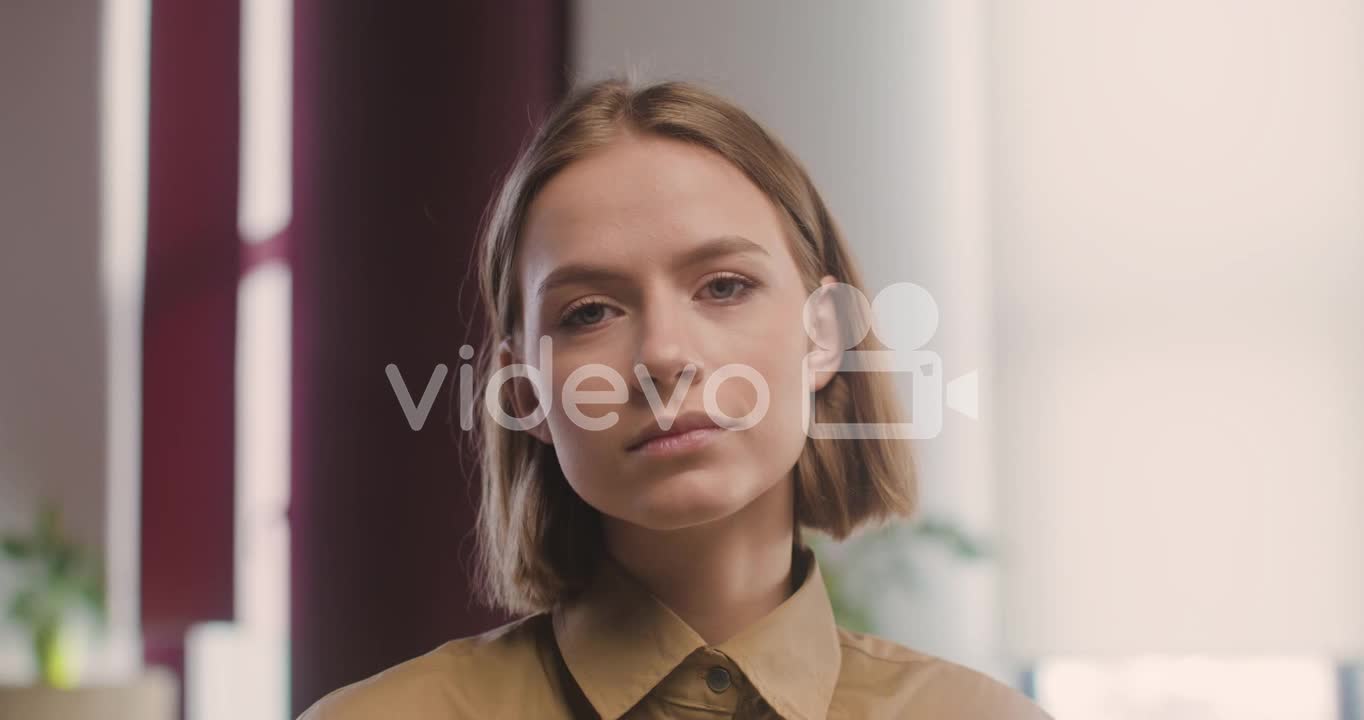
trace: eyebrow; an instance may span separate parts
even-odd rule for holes
[[[742,254],[757,254],[770,257],[769,252],[759,244],[741,236],[727,235],[709,240],[680,254],[674,264],[678,267],[687,267],[720,257]],[[537,299],[559,286],[576,283],[606,282],[623,278],[623,274],[608,267],[589,263],[571,263],[557,268],[546,276],[536,291]]]

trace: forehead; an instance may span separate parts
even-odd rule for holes
[[[567,166],[545,185],[530,206],[518,251],[522,287],[532,290],[542,277],[560,264],[586,262],[641,269],[713,238],[738,235],[762,246],[772,258],[789,258],[780,212],[762,191],[739,169],[715,152],[690,143],[652,136],[623,135],[604,147]]]

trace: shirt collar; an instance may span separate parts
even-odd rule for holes
[[[686,658],[706,643],[696,632],[609,555],[605,555],[588,587],[572,601],[557,603],[552,612],[554,636],[570,672],[603,720],[616,720],[638,702]],[[793,547],[793,572],[804,573],[796,591],[777,607],[733,637],[712,647],[730,657],[764,699],[787,720],[825,720],[840,670],[841,654],[835,619],[814,551],[802,543]]]

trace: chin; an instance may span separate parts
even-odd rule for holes
[[[731,470],[697,469],[672,474],[644,485],[641,496],[633,499],[624,518],[633,524],[653,530],[675,530],[715,521],[736,513],[756,496],[755,488],[737,487]]]

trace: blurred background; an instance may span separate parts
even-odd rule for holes
[[[13,717],[75,717],[71,698],[100,698],[98,717],[291,719],[324,693],[456,638],[509,621],[472,604],[468,577],[477,465],[445,412],[464,343],[485,351],[470,258],[482,208],[536,121],[574,83],[613,74],[699,81],[731,97],[777,134],[805,163],[862,262],[869,295],[901,281],[924,286],[937,302],[938,332],[921,349],[940,355],[952,406],[938,435],[917,445],[924,510],[914,522],[818,547],[842,621],[987,672],[1033,696],[1059,720],[1233,719],[1359,720],[1364,601],[1364,3],[1353,0],[628,1],[5,0],[0,7],[0,577],[0,708],[29,708]],[[451,370],[425,423],[410,425],[384,368],[395,364],[415,402],[442,363]]]

